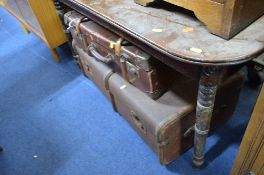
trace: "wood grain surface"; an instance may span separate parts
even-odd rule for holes
[[[262,15],[264,14],[264,0],[197,0],[193,1],[173,0],[163,0],[165,1],[192,11],[195,13],[196,17],[200,19],[208,27],[209,31],[226,39],[228,39],[232,37],[239,32],[244,28]],[[135,0],[135,2],[144,6],[149,6],[153,1],[162,2],[157,0]]]
[[[264,86],[263,86],[255,107],[253,112],[249,123],[242,141],[239,152],[234,164],[231,174],[234,175],[244,175],[250,172],[254,173],[256,175],[263,175],[264,173]]]
[[[59,62],[59,57],[55,50],[55,48],[61,45],[67,41],[66,37],[63,31],[62,25],[58,16],[52,0],[1,0],[5,5],[4,7],[14,16],[18,19],[24,31],[29,31],[33,33],[37,36],[48,46],[50,50],[52,55],[57,62]]]
[[[167,6],[164,4],[152,6],[147,8],[137,4],[132,0],[104,0],[100,1],[88,0],[59,0],[62,2],[81,12],[97,22],[124,37],[130,36],[159,51],[174,59],[185,62],[202,65],[224,65],[239,64],[249,60],[259,55],[264,51],[264,15],[247,28],[230,40],[226,40],[209,33],[205,25],[195,18],[195,16],[177,7]]]

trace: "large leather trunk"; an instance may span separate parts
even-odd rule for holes
[[[162,93],[164,93],[173,79],[168,75],[172,72],[171,68],[165,65],[123,39],[108,30],[93,22],[76,12],[72,11],[65,14],[65,23],[70,26],[70,30],[73,37],[76,42],[76,44],[92,57],[97,60],[105,64],[109,67],[115,72],[122,76],[125,80],[132,84],[147,94],[154,99],[158,98]]]
[[[202,21],[208,27],[209,31],[224,38],[228,39],[232,37],[238,33],[262,15],[264,14],[264,0],[197,0],[193,1],[179,0],[163,0],[168,2],[187,9],[193,11],[198,19]],[[146,6],[155,1],[162,3],[161,0],[134,0],[135,2],[140,4]],[[167,4],[162,4],[163,8]]]
[[[156,101],[150,98],[136,88],[125,81],[118,74],[113,74],[109,79],[109,89],[114,98],[116,109],[135,129],[145,141],[158,155],[162,164],[168,164],[193,145],[193,131],[195,120],[195,110],[197,93],[197,88],[198,82],[189,79],[181,75],[177,76],[177,82],[173,88],[165,93],[158,99]],[[213,113],[212,124],[213,128],[221,124],[231,116],[235,108],[239,95],[243,80],[243,76],[241,72],[239,72],[222,82],[217,94],[215,108]]]
[[[109,92],[108,83],[108,81],[110,77],[113,73],[112,69],[107,66],[96,60],[92,57],[87,54],[84,50],[79,47],[76,41],[77,40],[73,40],[72,45],[73,49],[78,56],[79,57],[81,69],[86,76],[89,77],[102,92],[109,100],[112,100],[111,95]]]

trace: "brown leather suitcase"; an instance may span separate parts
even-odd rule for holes
[[[146,93],[152,98],[157,98],[164,92],[165,92],[172,80],[170,76],[165,76],[172,72],[172,69],[155,59],[138,48],[132,45],[118,36],[108,30],[89,20],[75,11],[72,11],[65,14],[65,23],[68,24],[73,37],[80,48],[81,48],[91,56],[97,60],[107,65],[112,68],[114,72],[118,73],[120,75],[126,80],[141,90]]]
[[[73,48],[73,49],[78,56],[80,60],[81,65],[81,69],[86,76],[89,77],[102,92],[110,101],[112,101],[112,104],[114,104],[110,93],[109,94],[108,81],[110,77],[113,73],[114,73],[111,68],[110,68],[104,64],[103,64],[87,54],[83,49],[82,50],[74,39],[72,44]]]
[[[118,74],[113,74],[109,80],[109,89],[114,98],[116,109],[135,129],[145,141],[158,155],[162,164],[168,164],[193,145],[193,134],[195,119],[195,108],[197,93],[196,95],[198,82],[195,82],[181,75],[177,76],[177,82],[173,88],[165,93],[158,99],[156,101],[150,98],[136,88],[125,81]],[[215,109],[213,115],[212,127],[218,126],[228,119],[232,114],[235,108],[239,95],[243,80],[243,74],[240,72],[235,74],[223,82],[220,87],[217,94]]]

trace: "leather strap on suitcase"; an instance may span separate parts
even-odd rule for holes
[[[75,40],[74,39],[72,44],[74,49],[78,54],[81,64],[84,75],[85,75],[90,78],[103,93],[111,102],[114,110],[116,111],[116,107],[115,103],[114,98],[109,89],[109,80],[110,78],[114,73],[109,67],[105,65],[100,62],[95,60],[96,59],[90,56],[79,47],[78,46]]]
[[[64,16],[64,20],[65,24],[69,27],[67,29],[71,34],[73,38],[81,47],[82,49],[86,50],[88,48],[88,44],[84,37],[82,32],[80,28],[81,23],[88,21],[90,20],[88,18],[73,11],[69,11],[71,12],[67,12]]]

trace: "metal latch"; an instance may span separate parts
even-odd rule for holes
[[[137,79],[140,77],[139,74],[139,68],[127,61],[126,62],[126,66],[128,77],[130,83],[132,83]]]

